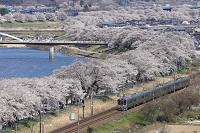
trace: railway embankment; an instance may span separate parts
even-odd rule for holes
[[[198,129],[198,125],[193,127],[188,121],[191,121],[198,120],[200,115],[199,105],[200,101],[200,89],[199,78],[200,76],[198,71],[196,74],[192,74],[191,79],[192,77],[191,84],[188,88],[187,88],[176,93],[157,99],[152,102],[146,104],[139,112],[135,113],[129,113],[119,118],[94,128],[95,133],[97,133],[103,131],[106,133],[112,132],[113,130],[117,130],[123,132],[134,132],[141,133],[158,132],[162,130],[165,131],[169,132],[174,131],[179,132],[183,131],[178,126],[181,126],[180,122],[189,128],[192,128],[193,130]],[[175,127],[171,130],[170,127]],[[136,116],[140,116],[141,117],[136,117]],[[191,130],[186,130],[189,131],[193,131]]]
[[[199,94],[194,92],[194,86],[189,86],[192,88],[187,88],[183,90],[177,92],[171,95],[165,96],[151,102],[150,105],[148,103],[143,106],[141,106],[131,109],[126,112],[121,112],[115,110],[111,110],[110,109],[109,114],[105,112],[101,113],[100,114],[90,118],[80,121],[80,130],[81,130],[89,126],[91,131],[93,127],[97,127],[99,124],[106,123],[101,126],[96,129],[95,128],[95,132],[103,132],[108,133],[113,131],[114,130],[123,132],[134,131],[138,131],[145,126],[149,125],[157,121],[164,122],[162,121],[168,122],[173,120],[170,118],[176,118],[177,112],[182,113],[183,110],[189,108],[193,105],[197,105],[199,102],[198,97],[199,99]],[[76,132],[77,130],[77,123],[75,123],[53,131],[54,133],[61,132]],[[169,114],[172,113],[173,115],[167,115],[167,111],[168,111],[170,110]],[[196,82],[196,81],[192,80],[191,84],[197,83]],[[111,121],[112,119],[112,122],[104,123],[107,121]],[[173,107],[169,108],[169,106],[171,106],[174,105],[174,109]],[[176,104],[180,105],[178,108],[176,105]],[[165,111],[165,113],[159,113],[163,111]],[[177,100],[177,97],[182,98]],[[195,76],[193,74],[193,80]],[[171,101],[167,100],[169,99],[173,100]],[[176,110],[176,112],[172,111]],[[177,108],[180,110],[175,109]],[[134,113],[131,112],[134,111]],[[180,100],[183,99],[185,100]],[[164,106],[163,104],[164,101]],[[168,110],[165,109],[167,108]]]

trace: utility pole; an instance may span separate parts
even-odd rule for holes
[[[176,77],[176,73],[175,71],[173,75],[174,83],[174,93],[175,91],[175,85]]]
[[[91,98],[91,117],[93,114],[93,89],[92,87]]]
[[[44,115],[43,108],[44,110],[43,105],[40,111],[39,110],[40,120],[40,133],[44,133]]]
[[[143,92],[145,89],[145,85],[143,80],[142,85]]]
[[[33,133],[33,124],[31,122],[31,127],[30,132]]]
[[[15,126],[15,133],[18,133],[18,126],[16,121]]]
[[[43,111],[40,110],[39,112],[40,118],[40,133],[44,133],[43,130]]]
[[[80,125],[79,120],[79,107],[80,99],[77,100],[78,105],[78,109],[77,113],[78,117],[77,128],[78,133],[80,133],[80,128],[79,130]]]
[[[85,112],[85,102],[83,98],[82,103],[83,115],[83,119],[85,118],[85,114],[84,116]]]
[[[17,121],[18,123],[18,118],[16,114],[13,114],[16,120],[15,125],[15,133],[18,133],[18,124]]]
[[[175,87],[176,75],[176,68],[175,70],[175,71],[173,75],[174,83],[174,91],[175,93],[175,89],[176,85]],[[177,61],[176,63],[176,67],[177,67]]]

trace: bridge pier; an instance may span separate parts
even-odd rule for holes
[[[49,50],[49,60],[52,61],[54,60],[55,56],[55,48],[54,47],[50,47]]]
[[[3,41],[3,37],[1,35],[0,37],[0,41]]]

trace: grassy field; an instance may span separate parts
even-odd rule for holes
[[[62,24],[59,22],[29,22],[23,23],[16,22],[12,23],[0,23],[0,29],[21,29],[19,28],[24,29],[48,29],[52,28],[57,29],[62,27]]]
[[[10,34],[20,38],[31,38],[39,36],[42,36],[47,38],[52,37],[59,37],[65,35],[65,33],[63,32],[54,32],[54,30],[58,30],[63,28],[63,24],[60,23],[62,22],[29,22],[23,23],[16,22],[12,23],[0,23],[0,30],[9,30],[13,31],[8,34]],[[39,32],[31,31],[34,30],[49,30],[51,31]],[[27,30],[31,32],[20,32],[20,30]],[[10,41],[13,39],[8,38],[4,38],[7,40],[5,41]],[[64,37],[61,39],[65,39]]]
[[[160,131],[160,132],[164,130],[165,131],[168,133],[199,133],[200,129],[200,126],[190,125],[178,125],[174,124],[176,125],[160,125],[160,128],[158,128],[146,131],[147,132],[142,132],[145,133],[155,133]],[[154,128],[153,126],[152,128]]]
[[[119,130],[123,132],[125,132],[134,131],[138,129],[136,128],[140,128],[148,125],[151,124],[150,122],[145,120],[145,116],[144,116],[141,114],[136,112],[133,112],[126,114],[122,117],[118,119],[112,121],[104,124],[102,126],[98,126],[100,127],[94,129],[94,132],[97,133],[112,133],[114,129],[115,130]]]
[[[200,120],[200,109],[198,108],[196,109],[190,110],[185,112],[179,116],[178,115],[178,120],[181,121],[194,120],[194,119],[199,120]]]

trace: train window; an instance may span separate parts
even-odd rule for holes
[[[122,105],[126,105],[126,100],[124,100],[124,104]]]

